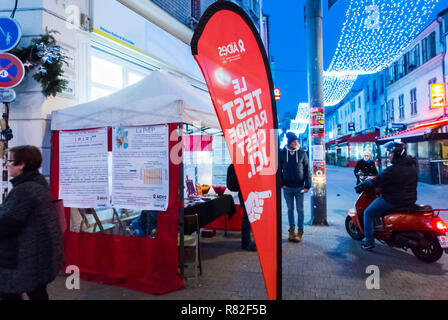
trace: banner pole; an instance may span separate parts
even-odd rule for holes
[[[277,170],[276,178],[277,210],[277,300],[283,300],[282,295],[282,235],[282,210],[281,193],[282,195],[281,186],[281,173],[278,167]],[[275,133],[276,139],[276,154],[277,158],[276,161],[278,161],[279,140],[278,129],[278,122],[277,118],[274,118]]]

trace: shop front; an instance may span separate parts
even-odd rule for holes
[[[444,117],[441,118],[417,124],[414,128],[380,138],[378,142],[381,158],[381,170],[388,166],[387,154],[384,146],[387,142],[394,141],[401,141],[407,144],[407,151],[408,155],[415,157],[418,165],[419,181],[432,184],[448,184],[448,118]]]
[[[361,134],[355,136],[347,135],[332,141],[326,143],[327,161],[328,164],[345,167],[355,167],[358,160],[362,159],[366,151],[370,152],[374,161],[376,160],[376,146],[375,142],[377,137],[379,136],[378,130]]]

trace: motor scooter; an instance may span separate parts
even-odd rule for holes
[[[374,235],[375,239],[392,247],[402,248],[407,251],[409,248],[417,258],[424,262],[433,263],[440,259],[444,251],[448,254],[448,228],[446,224],[439,216],[440,212],[448,211],[448,209],[434,209],[428,205],[420,205],[414,204],[413,206],[400,208],[396,208],[387,212],[383,216],[375,219]],[[362,240],[364,237],[364,211],[380,194],[380,190],[370,186],[362,185],[361,192],[355,204],[355,208],[349,210],[345,222],[346,230],[351,237],[356,240]]]

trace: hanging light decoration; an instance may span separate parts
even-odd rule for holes
[[[306,130],[307,127],[309,123],[309,116],[310,118],[309,109],[309,104],[307,103],[299,103],[297,114],[295,119],[291,120],[290,129],[290,131],[292,131],[297,134],[303,134]]]
[[[332,61],[328,69],[324,74],[324,95],[325,105],[329,106],[337,104],[347,95],[359,75],[376,73],[386,68],[397,59],[426,24],[438,0],[351,0],[342,29],[342,33]]]

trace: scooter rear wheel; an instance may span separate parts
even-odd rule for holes
[[[361,231],[353,222],[353,221],[350,216],[347,216],[345,222],[346,229],[349,235],[355,240],[362,240],[364,237],[363,233]]]
[[[436,237],[432,235],[427,235],[425,238],[426,245],[419,246],[415,248],[411,248],[412,251],[416,257],[420,260],[428,263],[432,263],[435,262],[440,259],[443,253],[443,250],[440,245]]]

